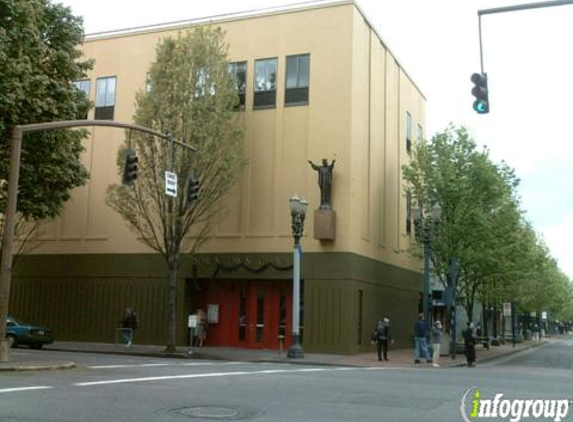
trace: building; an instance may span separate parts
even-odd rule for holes
[[[226,30],[232,72],[246,73],[240,119],[245,128],[249,168],[227,202],[228,216],[217,223],[216,236],[179,271],[178,344],[188,344],[187,317],[203,307],[211,319],[207,344],[260,348],[279,348],[279,336],[284,334],[288,345],[291,330],[292,238],[288,200],[296,192],[310,201],[302,245],[304,252],[302,261],[303,343],[305,351],[353,353],[370,349],[369,336],[376,321],[385,313],[391,318],[396,346],[410,346],[412,326],[421,305],[422,278],[420,262],[405,251],[413,244],[408,200],[403,188],[400,168],[408,159],[411,142],[422,136],[425,119],[425,98],[353,0],[317,3],[87,36],[83,49],[85,56],[96,59],[94,69],[81,84],[95,105],[88,117],[130,122],[133,114],[135,93],[146,88],[146,75],[159,39],[198,25],[213,24]],[[60,340],[113,341],[117,324],[126,306],[134,306],[142,322],[135,342],[161,344],[165,336],[166,268],[161,258],[140,243],[117,214],[104,204],[107,185],[117,181],[116,152],[125,135],[122,130],[95,127],[86,141],[85,163],[92,177],[89,185],[76,190],[62,217],[41,226],[41,246],[29,255],[20,258],[12,285],[11,314],[53,326]],[[313,211],[321,203],[316,173],[307,161],[319,162],[337,160],[333,172],[332,207],[336,214],[334,240],[315,239],[317,225]],[[272,82],[261,90],[253,80]]]

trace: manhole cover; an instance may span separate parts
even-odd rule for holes
[[[181,412],[182,415],[192,417],[211,418],[218,419],[233,418],[239,415],[241,413],[237,410],[228,408],[220,407],[191,407],[193,408],[182,409]]]
[[[197,406],[174,409],[167,411],[169,413],[173,415],[199,419],[226,420],[241,420],[252,419],[258,416],[261,413],[251,409],[239,408],[234,408],[212,405],[205,405],[201,406]]]

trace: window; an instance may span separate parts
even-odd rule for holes
[[[422,126],[418,124],[418,141],[421,142],[423,141],[424,135],[424,131]]]
[[[87,99],[89,100],[90,96],[90,92],[91,86],[90,80],[79,80],[81,81],[77,81],[73,82],[73,85],[79,90],[83,91],[85,94]],[[77,118],[83,119],[87,119],[88,115],[89,105],[84,111],[83,109],[79,111],[79,117]]]
[[[255,60],[255,73],[254,96],[254,108],[273,108],[276,104],[276,92],[277,70],[277,61],[276,57],[271,59]]]
[[[407,190],[406,195],[406,230],[407,234],[411,234],[412,218],[411,211],[412,205],[411,192]]]
[[[147,72],[146,75],[146,84],[145,89],[147,93],[151,92],[152,89],[151,76],[149,72]]]
[[[303,54],[301,55],[288,56],[286,60],[286,80],[285,103],[287,105],[304,105],[308,104],[309,98],[309,82],[310,54]]]
[[[246,82],[247,66],[247,62],[235,62],[229,64],[229,72],[234,83],[235,90],[237,91],[238,97],[238,103],[234,106],[234,110],[245,110],[246,90]]]
[[[207,95],[205,94],[214,95],[216,91],[215,83],[211,80],[210,69],[207,67],[200,67],[197,71],[195,86],[195,98],[202,98]]]
[[[96,92],[95,115],[95,120],[113,120],[114,118],[115,95],[116,87],[116,77],[106,77],[104,78],[98,78],[96,82]]]
[[[412,118],[410,113],[406,111],[406,148],[409,153],[411,151],[412,135]]]

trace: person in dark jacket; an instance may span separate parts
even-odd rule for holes
[[[429,354],[427,343],[428,328],[423,313],[420,313],[417,321],[414,326],[415,355],[415,364],[420,363],[420,357],[423,357],[427,363],[431,363],[432,361]]]
[[[389,318],[384,316],[383,320],[379,321],[378,322],[373,334],[377,347],[378,360],[381,361],[383,357],[384,361],[388,361],[388,346],[390,341],[389,322]]]
[[[124,319],[120,323],[123,330],[123,336],[126,343],[126,348],[131,348],[133,341],[133,337],[134,331],[138,329],[139,323],[136,314],[132,308],[127,308]]]
[[[464,342],[464,346],[468,367],[472,367],[475,366],[476,356],[476,349],[475,347],[476,343],[476,339],[474,331],[474,327],[472,322],[467,322],[467,329],[463,333]]]

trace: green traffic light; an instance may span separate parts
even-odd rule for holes
[[[487,113],[488,111],[488,107],[487,102],[478,100],[478,101],[475,102],[474,107],[475,111],[476,111],[479,113]]]

